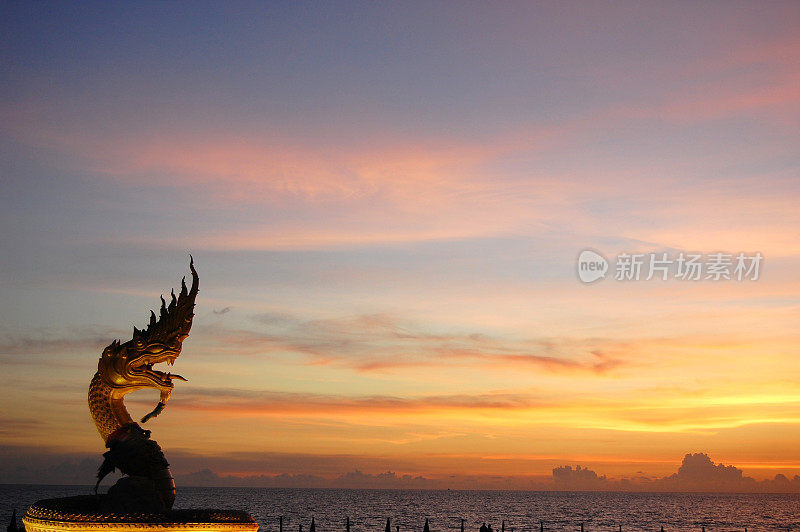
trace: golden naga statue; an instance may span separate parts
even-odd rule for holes
[[[142,423],[162,412],[172,392],[174,379],[186,380],[181,376],[152,369],[155,364],[164,363],[172,365],[180,354],[183,342],[188,336],[191,328],[199,279],[191,258],[190,265],[192,284],[188,290],[184,277],[180,294],[176,297],[173,291],[169,305],[162,296],[159,317],[151,311],[150,321],[146,329],[141,330],[134,327],[132,339],[122,344],[117,339],[104,349],[98,364],[98,369],[91,382],[88,394],[89,408],[97,429],[109,451],[104,454],[105,459],[98,472],[97,486],[104,476],[116,468],[128,476],[122,479],[109,491],[109,495],[121,495],[123,499],[134,493],[141,499],[150,496],[150,500],[140,500],[141,505],[153,507],[160,504],[165,511],[172,507],[175,497],[175,485],[166,460],[161,449],[155,441],[149,439],[150,431],[143,430],[131,417],[123,402],[126,394],[145,388],[154,388],[160,391],[160,399],[154,410],[142,419]]]
[[[134,328],[132,340],[122,343],[115,341],[105,348],[98,364],[98,369],[90,384],[88,398],[90,412],[108,450],[98,471],[94,494],[39,500],[28,509],[23,520],[26,532],[258,532],[258,524],[244,511],[221,509],[171,509],[175,499],[175,484],[162,450],[157,443],[149,438],[151,432],[141,428],[130,416],[123,402],[125,394],[145,388],[154,388],[160,391],[160,399],[154,410],[142,419],[142,424],[162,411],[170,397],[175,379],[184,380],[181,376],[154,370],[153,366],[160,363],[173,364],[181,353],[182,343],[188,336],[192,323],[195,301],[198,291],[198,276],[191,259],[192,286],[188,290],[184,278],[180,294],[167,305],[163,297],[159,317],[152,312],[149,325],[144,331]],[[124,475],[106,494],[97,495],[97,487],[104,476],[118,468]]]

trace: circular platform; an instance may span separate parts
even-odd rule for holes
[[[258,532],[258,525],[249,514],[243,511],[211,509],[185,509],[156,513],[97,513],[97,498],[93,496],[78,496],[43,500],[39,501],[30,507],[23,518],[26,532],[50,532],[105,531],[120,530],[144,532],[187,531]]]

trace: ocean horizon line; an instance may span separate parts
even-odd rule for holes
[[[457,487],[453,488],[433,487],[384,487],[322,486],[284,486],[232,485],[189,485],[177,485],[177,490],[186,489],[281,490],[347,491],[363,491],[380,492],[385,491],[400,492],[404,491],[409,492],[478,492],[497,493],[501,492],[518,493],[552,493],[559,494],[566,493],[653,494],[676,495],[694,494],[701,495],[793,495],[800,492],[794,491],[750,491],[718,490],[672,490],[614,489],[575,489],[503,488],[471,488]],[[58,483],[0,482],[0,487],[75,488],[86,488],[93,491],[94,483]]]

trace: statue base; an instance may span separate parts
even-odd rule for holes
[[[41,500],[31,506],[22,520],[24,524],[26,532],[94,532],[125,531],[148,532],[195,532],[199,531],[220,532],[257,532],[259,527],[252,517],[244,511],[208,509],[190,509],[172,510],[156,513],[107,513],[98,511],[98,498],[94,496],[78,496]]]

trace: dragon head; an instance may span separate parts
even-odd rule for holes
[[[120,396],[133,391],[146,388],[156,388],[162,393],[157,408],[144,418],[142,422],[160,413],[170,396],[173,386],[173,379],[186,380],[181,376],[153,369],[154,365],[162,363],[173,365],[180,354],[183,341],[188,337],[192,322],[196,296],[198,292],[198,276],[191,259],[190,264],[193,285],[187,290],[184,277],[180,294],[176,297],[173,290],[169,305],[163,298],[158,319],[152,310],[148,328],[140,330],[134,327],[132,339],[124,343],[116,340],[105,348],[98,364],[98,373]]]

